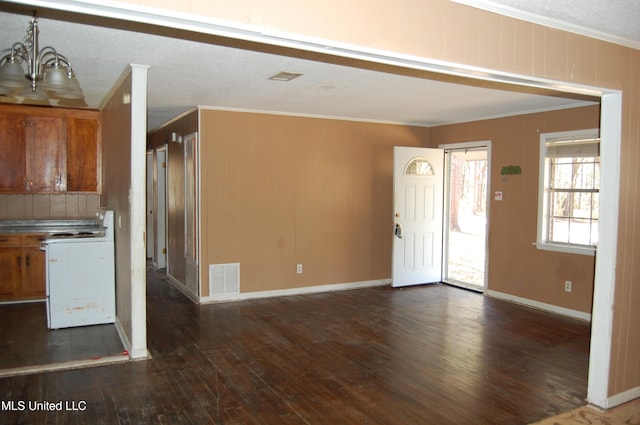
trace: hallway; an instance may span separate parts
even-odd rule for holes
[[[81,402],[85,409],[50,412],[6,409],[0,417],[0,424],[56,422],[60,423],[275,424],[527,424],[585,404],[590,324],[540,312],[443,285],[393,289],[387,287],[199,306],[194,304],[166,282],[163,274],[148,270],[148,340],[152,359],[83,369],[0,379],[0,400],[19,401]]]

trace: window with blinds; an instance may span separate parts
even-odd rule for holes
[[[598,224],[600,168],[600,141],[597,129],[571,132],[541,134],[539,220],[537,245],[539,248],[581,253],[594,253],[598,239]]]

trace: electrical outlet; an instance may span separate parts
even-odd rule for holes
[[[572,290],[572,282],[568,280],[566,280],[564,284],[565,293],[566,292],[571,292]]]
[[[297,274],[302,274],[303,270],[303,265],[301,264],[297,264],[296,271]]]

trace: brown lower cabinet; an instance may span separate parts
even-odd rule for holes
[[[45,254],[40,248],[41,243],[45,236],[41,234],[0,234],[0,301],[22,301],[40,299],[44,299],[46,295]]]

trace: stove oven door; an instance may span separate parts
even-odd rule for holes
[[[47,304],[48,326],[52,329],[108,323],[113,323],[115,319],[115,277],[113,244],[106,243],[98,238],[53,239],[47,243]]]

